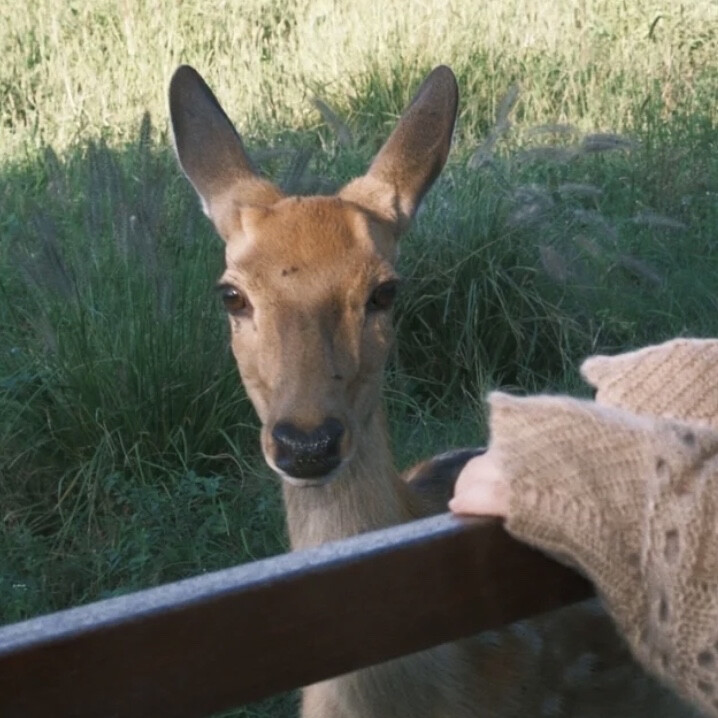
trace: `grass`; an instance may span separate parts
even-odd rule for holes
[[[423,75],[435,63],[451,64],[459,79],[463,102],[452,156],[402,247],[401,268],[405,280],[397,316],[399,340],[387,376],[386,395],[399,465],[407,465],[431,452],[484,440],[483,394],[492,387],[584,393],[575,368],[582,357],[598,351],[612,352],[681,334],[716,336],[718,189],[718,31],[718,6],[708,0],[682,4],[637,2],[622,8],[607,0],[539,2],[326,2],[320,0],[184,3],[144,0],[53,3],[38,1],[0,8],[1,88],[0,108],[0,623],[276,553],[286,546],[277,485],[259,458],[256,420],[240,386],[227,346],[225,320],[211,289],[222,265],[221,249],[172,157],[166,119],[166,83],[177,63],[190,62],[202,71],[241,130],[265,173],[292,191],[328,191],[363,171]],[[291,696],[232,713],[243,716],[292,715]]]

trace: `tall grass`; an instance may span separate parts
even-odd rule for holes
[[[439,62],[452,65],[459,78],[463,102],[452,157],[402,244],[400,270],[404,278],[397,315],[398,339],[385,390],[400,466],[450,446],[484,440],[483,394],[492,387],[585,392],[575,372],[578,360],[593,351],[616,351],[679,334],[717,335],[718,119],[718,6],[708,0],[682,4],[636,1],[629,7],[602,0],[539,2],[330,2],[322,0],[179,3],[146,0],[52,3],[0,7],[0,161],[0,623],[277,552],[285,545],[277,485],[259,458],[256,423],[227,348],[226,323],[212,289],[222,265],[222,249],[175,164],[167,132],[165,95],[168,77],[180,61],[199,67],[238,124],[263,171],[290,191],[327,192],[363,171],[427,69]],[[291,715],[291,698],[245,710],[241,715]]]

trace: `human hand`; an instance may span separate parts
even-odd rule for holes
[[[496,449],[490,449],[484,454],[476,457],[467,462],[459,475],[455,487],[454,497],[449,503],[450,510],[455,513],[506,517],[508,510],[508,501],[509,491],[508,482],[500,467]]]

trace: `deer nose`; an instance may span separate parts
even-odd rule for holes
[[[327,418],[320,426],[308,432],[303,431],[288,421],[280,421],[273,427],[272,436],[275,446],[275,464],[283,472],[292,477],[299,478],[318,478],[326,475],[340,464],[340,442],[345,430],[343,424],[335,418]]]

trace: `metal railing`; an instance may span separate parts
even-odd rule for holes
[[[447,514],[392,528],[106,600],[0,628],[0,714],[3,718],[198,717],[508,623],[583,599],[593,593],[590,584],[579,575],[510,538],[496,519],[457,519]]]

